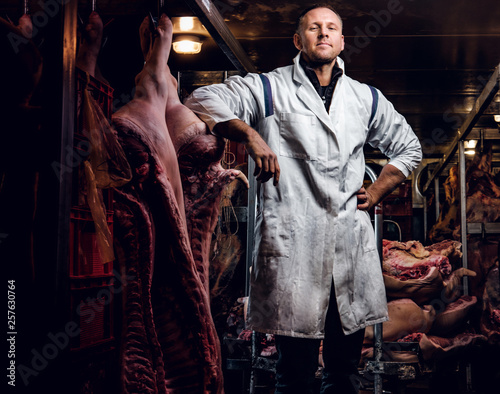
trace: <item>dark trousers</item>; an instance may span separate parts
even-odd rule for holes
[[[364,335],[364,329],[360,330],[350,335],[344,335],[341,324],[335,297],[332,290],[329,307],[326,319],[325,336],[323,343],[323,356],[324,366],[320,394],[327,394],[331,393],[340,394],[357,394],[359,390],[358,367]],[[299,338],[275,335],[275,341],[279,356],[276,367],[276,389],[275,394],[308,394],[314,392],[314,379],[318,364],[320,340],[316,339]]]

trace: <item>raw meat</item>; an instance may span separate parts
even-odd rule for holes
[[[423,304],[439,297],[444,297],[447,303],[452,301],[460,296],[462,276],[474,276],[475,272],[461,268],[452,272],[453,267],[459,264],[462,254],[460,250],[461,245],[458,241],[447,240],[425,247],[418,241],[402,242],[383,240],[383,272],[386,291],[389,298],[409,298],[419,304]]]
[[[459,251],[460,245],[458,242],[451,244],[447,241],[437,245],[433,245],[432,248],[424,248],[420,242],[416,241],[400,242],[383,240],[383,270],[388,274],[403,279],[413,279],[423,277],[427,275],[431,267],[437,267],[440,273],[446,276],[450,274],[452,269],[448,256],[453,257],[462,255]]]
[[[124,324],[122,346],[122,371],[123,391],[127,393],[165,392],[172,393],[217,393],[223,391],[219,343],[211,316],[208,288],[208,252],[211,235],[215,227],[221,188],[241,174],[236,170],[222,170],[220,164],[224,143],[209,133],[204,123],[179,102],[176,91],[175,79],[171,76],[167,64],[172,36],[172,24],[166,16],[162,16],[152,42],[149,22],[146,17],[141,26],[141,45],[146,56],[146,64],[136,79],[136,93],[133,99],[112,116],[132,168],[133,178],[130,183],[116,190],[116,215],[115,234],[121,271],[132,278],[124,292]]]

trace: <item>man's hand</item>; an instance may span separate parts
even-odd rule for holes
[[[395,189],[397,185],[404,181],[406,178],[401,171],[391,164],[386,164],[382,170],[376,181],[371,184],[367,189],[363,187],[356,192],[356,196],[358,199],[358,209],[365,211],[369,211],[372,207],[376,205]]]
[[[255,162],[255,168],[254,175],[258,181],[266,182],[272,178],[275,186],[279,183],[280,169],[277,156],[257,132],[251,127],[244,122],[238,119],[234,119],[226,122],[219,123],[215,126],[214,131],[221,136],[237,142],[243,143],[248,153]]]
[[[361,187],[356,193],[357,198],[358,202],[357,209],[365,211],[369,211],[373,205],[372,204],[373,199],[369,192],[363,187]]]
[[[254,175],[256,179],[265,182],[274,177],[273,185],[274,183],[275,187],[278,183],[280,174],[280,169],[276,154],[273,152],[259,134],[255,132],[249,139],[245,146],[249,155],[255,160],[255,168]]]
[[[391,164],[387,164],[383,168],[380,174],[373,184],[366,189],[362,186],[356,193],[358,203],[357,207],[358,209],[367,211],[380,202],[395,189],[395,187],[406,179],[405,175],[401,171]]]

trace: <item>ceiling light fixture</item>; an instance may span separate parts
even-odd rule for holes
[[[473,155],[477,152],[474,151],[478,141],[474,139],[470,139],[472,140],[465,140],[464,143],[464,154],[469,155]]]
[[[173,44],[173,48],[176,53],[183,54],[196,54],[201,52],[202,43],[200,39],[196,36],[192,35],[179,35],[174,39]]]
[[[494,113],[494,119],[496,123],[500,126],[500,93],[496,95],[494,100],[495,104]]]
[[[477,143],[478,141],[474,139],[470,140],[468,140],[464,141],[464,148],[467,149],[474,149],[477,145]]]
[[[197,17],[174,17],[171,18],[173,25],[173,31],[174,35],[173,42],[173,49],[176,53],[183,54],[195,54],[200,53],[202,46],[202,41],[201,37],[210,35]]]

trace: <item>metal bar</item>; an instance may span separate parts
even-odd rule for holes
[[[222,16],[211,0],[185,0],[185,3],[190,7],[193,12],[200,20],[215,41],[228,58],[239,71],[244,73],[249,72],[257,72],[257,70],[239,43],[226,25]]]
[[[427,199],[424,195],[423,200],[424,201],[423,208],[423,228],[424,232],[423,237],[425,241],[427,239],[428,227],[428,214],[427,203]]]
[[[466,181],[465,177],[466,171],[466,163],[464,149],[464,141],[460,141],[458,145],[459,145],[459,180],[460,214],[461,232],[462,254],[462,268],[468,268],[467,251],[467,233],[466,210]],[[468,283],[467,276],[463,276],[463,285],[464,295],[468,295]]]
[[[437,220],[440,214],[440,189],[439,180],[440,179],[436,178],[434,179],[434,183],[435,203],[435,212],[436,220]]]
[[[423,194],[426,192],[432,182],[441,172],[451,160],[457,151],[459,142],[465,140],[477,121],[493,99],[499,89],[500,71],[500,64],[496,66],[496,67],[470,112],[462,125],[446,153],[445,153],[423,188]]]
[[[378,203],[374,208],[374,224],[375,238],[380,258],[382,262],[383,246],[382,248],[383,228],[383,218],[382,203]],[[383,333],[383,328],[382,323],[374,324],[374,359],[375,367],[377,371],[383,370],[383,362],[381,361],[383,353],[382,351]],[[374,375],[374,394],[380,394],[383,392],[382,387],[382,378],[381,373],[377,372]],[[377,176],[373,169],[367,165],[365,165],[365,171],[372,183],[376,181]]]
[[[249,296],[250,278],[250,268],[252,264],[252,260],[254,244],[255,211],[256,209],[256,180],[253,175],[255,167],[254,161],[248,156],[247,164],[248,168],[247,172],[249,184],[247,208],[247,235],[246,258],[246,270],[245,295]]]

